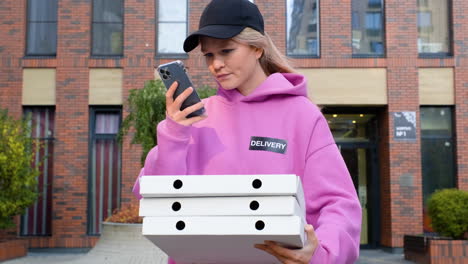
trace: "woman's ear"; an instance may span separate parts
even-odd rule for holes
[[[261,48],[254,47],[255,51],[256,60],[257,59],[259,59],[263,56],[264,50]]]

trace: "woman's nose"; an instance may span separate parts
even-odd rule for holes
[[[222,68],[224,67],[224,61],[222,59],[218,58],[214,58],[213,61],[213,66],[216,71],[217,71]]]

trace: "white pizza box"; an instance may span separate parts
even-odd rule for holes
[[[144,198],[140,200],[139,215],[144,217],[151,216],[219,216],[265,215],[274,215],[281,216],[296,215],[305,220],[305,209],[300,207],[295,197],[291,196],[245,196],[241,197],[199,197],[195,198],[191,197],[171,198]]]
[[[265,252],[254,247],[255,244],[263,244],[265,240],[275,241],[292,248],[302,248],[306,240],[304,229],[304,223],[299,216],[196,216],[192,217],[144,217],[142,231],[143,235],[151,241],[179,264],[194,263],[212,264],[242,263],[261,264],[280,263],[277,259]]]
[[[305,204],[303,190],[301,181],[298,176],[291,174],[273,174],[271,175],[171,175],[164,176],[160,175],[155,176],[151,175],[143,176],[140,180],[140,193],[144,198],[155,197],[184,197],[217,196],[295,196],[301,208],[305,208]]]

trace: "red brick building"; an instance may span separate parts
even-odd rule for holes
[[[402,248],[404,234],[423,232],[424,201],[435,189],[453,187],[468,190],[468,17],[468,2],[463,0],[428,0],[408,1],[386,0],[255,0],[265,18],[266,30],[280,49],[290,57],[297,70],[308,78],[311,100],[321,105],[351,173],[363,207],[362,246]],[[140,148],[129,144],[128,138],[121,150],[114,140],[121,119],[126,115],[125,102],[130,90],[141,88],[146,80],[155,78],[154,69],[159,64],[178,59],[185,61],[195,85],[215,85],[198,50],[189,55],[183,53],[181,44],[187,33],[195,30],[206,0],[6,0],[0,2],[0,106],[16,116],[32,111],[36,125],[35,136],[47,141],[48,161],[43,165],[39,187],[42,197],[18,222],[17,235],[27,239],[33,248],[56,247],[76,248],[94,246],[100,231],[100,221],[121,204],[136,202],[130,191],[140,168]]]

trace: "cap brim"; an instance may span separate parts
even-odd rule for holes
[[[233,37],[240,33],[246,26],[238,25],[208,25],[197,31],[189,35],[184,42],[183,48],[185,52],[189,52],[196,48],[199,43],[199,37],[204,36],[221,39],[228,39]]]

